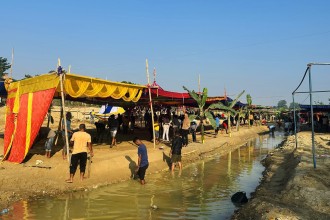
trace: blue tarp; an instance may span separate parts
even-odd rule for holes
[[[107,114],[111,112],[112,106],[106,106],[105,111],[104,110],[103,114]]]
[[[325,111],[329,111],[330,109],[330,105],[313,105],[313,109],[316,110],[320,110],[320,111],[324,110]],[[299,105],[302,110],[310,110],[310,105]]]
[[[243,103],[239,101],[235,104],[235,107],[239,107],[240,108],[245,106],[248,105]],[[228,97],[227,96],[227,101],[230,102],[234,101],[232,100],[234,99],[232,99]],[[223,101],[220,102],[225,103],[224,99]]]
[[[4,85],[4,82],[0,82],[0,97],[7,97],[7,92]]]
[[[106,114],[110,113],[113,107],[113,106],[106,105],[102,105],[102,107],[100,109],[99,114]]]

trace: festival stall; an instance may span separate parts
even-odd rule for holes
[[[146,87],[142,85],[136,85],[113,82],[95,78],[72,74],[59,75],[55,73],[51,74],[46,74],[23,80],[11,83],[8,88],[5,131],[4,136],[4,160],[19,163],[23,162],[37,135],[53,99],[61,97],[61,93],[65,95],[67,99],[85,101],[93,99],[102,100],[105,102],[112,100],[121,100],[127,102],[137,102],[140,98],[143,92]]]
[[[165,90],[159,85],[158,85],[155,80],[151,86],[150,85],[151,89],[150,91],[152,96],[153,103],[156,105],[171,106],[183,106],[197,107],[197,104],[195,100],[186,92],[182,93],[178,92],[174,92]],[[222,96],[218,96],[216,97],[208,97],[206,101],[206,105],[209,105],[217,102],[226,100],[226,97]],[[144,94],[142,95],[140,103],[144,103],[142,102],[148,103],[149,98],[148,95],[148,90],[146,89]]]

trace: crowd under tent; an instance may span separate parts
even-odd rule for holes
[[[46,74],[23,80],[10,83],[7,93],[6,120],[4,139],[4,160],[19,163],[23,162],[37,135],[47,113],[53,99],[61,97],[61,75],[53,73],[51,74]],[[112,100],[117,100],[121,102],[129,102],[134,103],[139,101],[146,86],[142,85],[128,84],[109,81],[95,78],[72,74],[65,74],[63,77],[63,92],[65,93],[66,99],[87,102],[91,100],[102,102],[109,102]]]

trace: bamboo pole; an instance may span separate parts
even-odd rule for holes
[[[64,122],[65,134],[65,138],[67,154],[68,163],[70,164],[69,147],[68,132],[66,120],[67,120],[66,117],[65,105],[65,101],[63,85],[63,81],[64,73],[63,75],[61,66],[60,62],[60,59],[58,59],[58,68],[57,70],[60,77],[61,95],[62,106],[62,110]]]
[[[59,135],[60,132],[61,134],[62,128],[62,124],[63,112],[62,107],[63,109],[62,104],[61,102],[60,118],[58,128],[58,132],[56,134],[55,142],[55,146],[56,146],[58,141]]]
[[[12,79],[13,66],[14,62],[14,48],[12,48],[12,55],[11,59],[10,72],[10,78]]]
[[[151,112],[152,122],[153,139],[154,150],[156,146],[155,134],[154,125],[154,116],[152,100],[151,91],[150,79],[149,75],[148,64],[148,59],[146,59],[146,71],[148,86],[149,99]]]

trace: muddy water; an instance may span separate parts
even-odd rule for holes
[[[173,174],[166,172],[145,176],[148,184],[141,186],[134,180],[116,184],[89,192],[79,192],[57,198],[44,198],[34,201],[22,201],[14,205],[14,210],[4,217],[8,219],[229,219],[236,208],[230,201],[231,195],[238,191],[246,191],[248,196],[253,192],[260,181],[264,167],[259,163],[269,150],[277,146],[284,139],[279,133],[273,137],[265,135],[250,141],[245,145],[223,156],[214,156],[185,166],[181,174],[177,171]],[[149,208],[157,205],[157,209]]]

